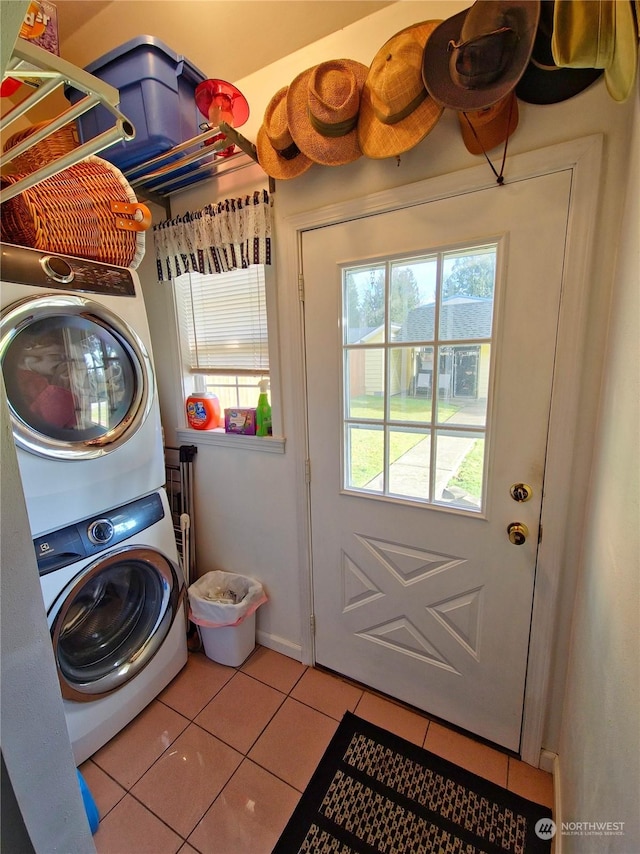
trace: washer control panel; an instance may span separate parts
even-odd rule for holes
[[[67,290],[71,287],[75,291],[104,295],[134,297],[136,292],[134,276],[131,270],[91,260],[76,257],[43,253],[39,250],[3,243],[0,247],[2,281],[45,288]]]
[[[129,503],[106,513],[76,523],[33,540],[40,576],[55,571],[84,558],[89,557],[124,541],[161,520],[165,515],[162,501],[159,492]]]

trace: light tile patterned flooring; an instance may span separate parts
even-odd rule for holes
[[[93,838],[99,854],[269,854],[292,812],[346,709],[529,799],[553,806],[552,776],[445,727],[435,721],[336,676],[314,669],[264,647],[258,647],[239,669],[211,662],[203,653],[190,653],[186,667],[134,721],[79,767],[100,811],[101,822]]]

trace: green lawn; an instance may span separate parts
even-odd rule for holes
[[[413,397],[397,395],[391,398],[391,419],[401,421],[415,421],[422,424],[431,422],[432,412],[431,398],[423,397]],[[382,419],[384,415],[384,397],[369,395],[352,398],[350,402],[350,416],[355,418]],[[459,410],[459,406],[440,401],[438,405],[438,416],[440,422],[446,421]]]
[[[481,497],[484,456],[484,440],[478,439],[474,443],[471,449],[464,459],[457,472],[450,480],[447,485],[450,486],[455,486],[463,489],[476,499]]]
[[[381,474],[383,467],[383,451],[384,433],[382,429],[353,429],[351,433],[351,461],[352,487],[363,487]],[[478,438],[455,474],[450,480],[447,486],[457,486],[477,498],[481,496],[484,454],[484,441]],[[391,399],[391,420],[418,422],[422,427],[431,421],[431,399],[398,396]],[[382,420],[384,416],[384,401],[382,397],[364,396],[351,399],[351,417]],[[390,465],[419,443],[426,440],[424,433],[402,432],[400,428],[392,433],[390,452]],[[459,406],[439,401],[439,422],[444,422],[458,411]]]
[[[363,430],[352,430],[351,441],[352,486],[357,488],[365,485],[382,472],[383,466],[383,432],[379,430]],[[431,399],[424,397],[410,397],[396,396],[391,399],[391,420],[418,422],[421,426],[431,422]],[[384,398],[376,396],[363,396],[351,399],[350,417],[382,420],[384,416]],[[403,433],[398,430],[393,435],[392,446],[390,450],[390,465],[425,438],[423,433]],[[448,420],[460,407],[451,404],[439,402],[439,417],[441,421]]]

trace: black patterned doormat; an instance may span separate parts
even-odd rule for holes
[[[549,854],[552,842],[538,837],[534,826],[542,819],[542,835],[551,816],[550,809],[523,798],[352,714],[347,711],[272,854],[431,854]]]

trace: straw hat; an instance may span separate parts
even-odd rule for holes
[[[257,133],[256,148],[259,162],[264,171],[273,178],[282,179],[289,179],[299,176],[308,170],[314,163],[303,154],[293,140],[290,131],[287,118],[287,95],[289,87],[285,86],[278,90],[268,104],[264,114],[263,123]]]
[[[560,68],[554,61],[551,44],[554,22],[554,0],[541,0],[540,18],[530,61],[516,87],[517,97],[524,102],[542,105],[557,103],[569,99],[587,88],[603,74],[603,69],[579,68]]]
[[[616,0],[556,0],[554,12],[554,25],[551,45],[554,59],[558,66],[574,68],[603,68],[608,92],[614,100],[621,102],[628,98],[635,82],[638,57],[638,34],[631,2]]]
[[[299,74],[290,84],[287,99],[287,116],[292,137],[302,153],[316,163],[329,166],[343,165],[357,160],[362,154],[358,143],[357,126],[361,92],[368,70],[363,64],[349,59],[334,59],[319,64]]]
[[[418,23],[399,31],[382,46],[374,58],[369,70],[363,91],[358,128],[358,136],[363,153],[368,157],[376,159],[398,156],[415,146],[433,129],[443,113],[443,109],[429,95],[422,78],[422,57],[425,46],[432,33],[441,22],[437,20]]]
[[[496,104],[478,111],[458,113],[461,132],[464,143],[468,151],[473,154],[483,154],[499,145],[512,135],[518,124],[518,111],[516,95],[512,92]]]
[[[507,96],[516,86],[529,61],[538,24],[540,9],[540,0],[477,0],[472,6],[446,20],[434,31],[424,49],[423,76],[425,84],[432,97],[443,106],[459,111],[476,111],[491,106]]]

